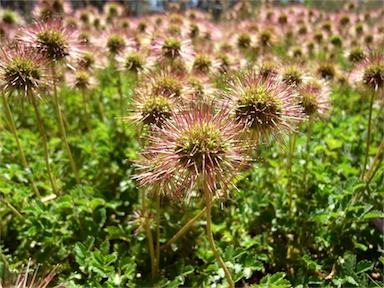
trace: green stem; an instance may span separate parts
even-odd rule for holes
[[[46,133],[41,119],[39,111],[37,105],[35,101],[32,101],[33,106],[34,108],[35,114],[40,132],[41,135],[43,139],[44,156],[48,174],[51,184],[54,194],[58,195],[58,189],[56,184],[56,180],[52,173],[49,161],[48,144]]]
[[[212,199],[211,194],[207,188],[206,186],[204,190],[203,188],[205,198],[206,206],[206,215],[207,225],[206,223],[207,230],[207,234],[210,245],[216,259],[223,270],[224,270],[225,276],[228,282],[229,286],[229,287],[233,288],[234,287],[234,283],[228,269],[220,256],[216,247],[213,235],[212,228],[211,209],[212,211]]]
[[[293,134],[290,134],[289,139],[289,149],[288,162],[288,166],[287,168],[289,176],[288,181],[288,199],[289,213],[293,212],[292,211],[293,196],[292,193],[292,177],[293,179],[292,170],[292,161],[294,153],[294,151],[296,143],[296,134],[294,131]]]
[[[303,183],[304,187],[307,187],[307,182],[306,184],[307,179],[308,165],[310,153],[310,143],[312,131],[313,122],[313,118],[310,115],[309,122],[307,132],[306,152],[306,158],[304,166],[303,179]]]
[[[56,83],[56,71],[54,63],[51,65],[53,79],[54,99],[55,104],[57,115],[58,113],[58,121],[60,133],[62,137],[66,151],[68,155],[71,167],[76,179],[77,184],[80,184],[80,179],[77,168],[72,155],[68,142],[65,129],[63,120],[63,116],[61,110]]]
[[[151,261],[151,266],[152,276],[156,275],[156,262],[154,244],[150,225],[149,216],[148,209],[147,211],[145,192],[146,191],[142,190],[142,212],[144,217],[145,223],[145,229],[148,241],[150,255]]]
[[[37,198],[41,199],[41,195],[36,185],[29,174],[29,170],[30,170],[23,150],[20,141],[16,127],[15,123],[13,119],[11,110],[7,99],[5,95],[3,93],[2,95],[4,104],[6,112],[7,117],[11,128],[12,132],[14,135],[17,145],[21,159],[22,166],[25,171],[28,171],[28,177],[31,183],[32,187],[33,190]]]
[[[156,198],[156,265],[155,274],[158,274],[159,270],[160,254],[160,204],[161,198],[159,193],[157,193]]]
[[[1,202],[10,209],[13,214],[17,217],[24,222],[25,220],[25,219],[18,210],[5,199],[4,198],[0,198],[0,202]]]
[[[367,139],[366,145],[365,158],[362,172],[361,177],[361,179],[363,179],[365,174],[367,164],[369,155],[370,142],[371,138],[371,130],[372,114],[374,98],[375,94],[373,90],[370,101],[370,104],[369,113]]]
[[[117,71],[118,77],[117,87],[119,96],[120,104],[120,117],[123,118],[124,116],[124,97],[122,89],[122,84],[120,72]],[[125,132],[125,125],[124,121],[121,121],[123,126],[122,125],[124,134]]]
[[[103,123],[105,118],[104,114],[104,111],[102,101],[103,96],[104,96],[103,92],[99,92],[101,93],[95,97],[97,101],[97,106],[99,110],[100,119]]]
[[[375,169],[372,173],[368,180],[366,185],[368,186],[369,184],[373,179],[375,175],[380,168],[384,158],[383,156],[379,161],[378,164]]]
[[[88,124],[91,119],[90,114],[89,112],[88,114],[87,103],[86,91],[85,89],[81,89],[82,99],[82,107],[85,119],[84,121],[85,127],[89,132],[90,128],[89,130],[89,124]]]
[[[205,206],[202,210],[186,223],[178,232],[161,247],[161,250],[164,250],[171,246],[174,243],[183,235],[189,230],[192,225],[206,213],[206,208]]]
[[[377,152],[373,161],[371,164],[370,168],[366,174],[365,177],[366,180],[368,177],[372,172],[376,163],[376,162],[378,159],[381,153],[381,151],[384,147],[384,136],[383,138]]]

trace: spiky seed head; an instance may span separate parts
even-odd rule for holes
[[[251,45],[251,37],[249,33],[247,32],[243,32],[238,36],[237,41],[237,47],[241,49],[245,49],[250,47]]]
[[[362,84],[366,87],[372,89],[376,91],[384,88],[384,55],[371,55],[371,57],[367,58],[363,61],[359,63],[358,69],[362,69],[362,73],[361,80]]]
[[[301,35],[306,35],[308,31],[307,27],[305,25],[301,25],[298,30],[298,34]]]
[[[342,15],[340,18],[339,23],[342,27],[345,27],[350,24],[351,18],[350,20],[350,16],[346,15]]]
[[[140,21],[137,26],[137,30],[142,33],[146,31],[147,27],[147,23],[143,21]]]
[[[226,109],[221,107],[216,111],[211,104],[205,103],[205,105],[195,106],[188,110],[173,115],[170,121],[166,121],[162,128],[154,128],[153,133],[149,140],[149,145],[145,148],[144,153],[152,156],[158,167],[149,171],[143,171],[137,177],[142,185],[154,185],[163,179],[175,183],[174,196],[180,198],[184,195],[189,198],[196,187],[198,193],[200,189],[207,189],[210,193],[219,197],[226,196],[229,190],[234,187],[233,180],[242,170],[248,166],[248,157],[244,155],[245,146],[243,142],[238,140],[241,130],[230,118]],[[219,193],[221,189],[225,193]]]
[[[94,54],[93,54],[90,52],[84,52],[78,59],[77,63],[80,69],[85,70],[91,70],[94,68],[96,61]]]
[[[141,53],[137,52],[133,52],[129,54],[125,57],[125,59],[124,68],[128,71],[133,71],[131,72],[137,73],[143,70],[144,68],[145,61],[143,56]]]
[[[31,47],[50,61],[57,62],[65,61],[73,59],[77,59],[81,51],[81,43],[79,39],[78,32],[74,27],[66,25],[61,19],[55,19],[54,20],[42,21],[36,23],[23,29],[20,35],[17,36],[17,40],[25,45]]]
[[[362,61],[365,57],[366,56],[363,48],[359,47],[352,47],[347,55],[347,60],[354,64]]]
[[[284,13],[282,14],[280,14],[278,18],[278,22],[280,25],[284,25],[287,24],[288,20],[288,16]]]
[[[117,55],[123,52],[127,45],[125,38],[121,35],[119,34],[113,33],[109,35],[106,43],[106,47],[111,55]]]
[[[141,123],[150,127],[154,126],[161,127],[166,120],[170,118],[174,109],[174,103],[172,99],[168,97],[161,95],[151,96],[153,95],[140,95],[134,102],[133,108],[134,112],[133,117],[135,123]]]
[[[260,66],[259,69],[259,73],[264,80],[275,77],[278,75],[278,65],[275,63],[277,62],[269,61],[263,61]]]
[[[42,56],[23,46],[17,46],[15,47],[6,49],[2,48],[0,50],[0,93],[8,93],[17,92],[21,99],[22,100],[35,101],[40,98],[39,89],[43,86],[47,84],[47,78],[45,68],[48,64]]]
[[[304,79],[304,75],[302,71],[298,66],[294,65],[289,65],[291,66],[286,66],[283,70],[281,75],[282,81],[288,85],[289,86],[293,86],[297,87],[301,85],[302,84]]]
[[[12,26],[16,24],[20,21],[19,19],[19,15],[15,12],[11,10],[6,9],[2,11],[2,13],[1,18],[2,22]]]
[[[260,31],[258,35],[259,45],[262,47],[269,47],[273,45],[274,43],[274,38],[272,32],[269,30],[262,30],[264,31]]]
[[[330,43],[335,47],[341,47],[343,43],[342,38],[338,35],[332,35],[332,37],[330,39]]]
[[[182,31],[180,26],[179,26],[175,24],[170,24],[167,28],[167,32],[171,35],[176,36],[180,36]]]
[[[230,70],[231,64],[230,56],[226,53],[225,52],[221,52],[216,55],[216,59],[218,60],[219,70],[223,72],[227,72]]]
[[[209,55],[204,53],[201,53],[196,55],[193,63],[193,71],[199,73],[204,74],[208,74],[210,71],[212,65],[212,61],[210,56]]]
[[[157,75],[151,79],[151,93],[154,95],[163,95],[169,97],[177,97],[181,96],[183,88],[181,83],[179,79],[176,77],[171,76],[173,75],[163,74],[159,74],[161,75]]]
[[[239,98],[237,102],[235,113],[237,122],[241,122],[246,123],[247,128],[252,129],[256,129],[261,126],[267,126],[273,123],[278,124],[279,120],[279,115],[281,112],[281,106],[280,99],[276,97],[271,91],[267,91],[267,88],[262,86],[256,87],[251,86],[243,91],[243,93]]]
[[[317,74],[323,79],[329,80],[333,80],[336,76],[336,68],[334,63],[328,62],[323,62],[319,64],[317,70]]]
[[[319,44],[323,42],[324,37],[322,33],[320,32],[316,32],[313,37],[314,41]]]
[[[313,118],[318,118],[323,119],[329,107],[329,100],[330,90],[327,83],[322,80],[317,80],[313,78],[309,78],[299,89],[299,99],[300,99],[299,103],[303,108],[306,115]]]
[[[194,39],[198,37],[200,32],[200,30],[199,26],[195,23],[191,23],[190,25],[189,36],[192,39]]]
[[[73,88],[82,91],[90,90],[94,83],[94,81],[89,72],[88,72],[84,70],[77,70],[72,74],[70,74],[68,79],[69,85]]]
[[[331,32],[332,28],[332,24],[328,21],[324,21],[326,22],[323,22],[321,26],[322,30],[326,31],[327,32]]]
[[[357,25],[356,23],[355,30],[356,34],[358,35],[362,35],[364,31],[364,27],[362,23],[358,23]]]
[[[233,113],[236,121],[244,127],[244,136],[253,140],[260,141],[264,140],[268,141],[272,138],[279,140],[284,133],[289,132],[295,129],[293,124],[302,120],[302,108],[297,105],[297,95],[278,78],[269,78],[265,79],[258,73],[251,71],[229,80],[228,89],[225,95],[230,101],[229,105],[233,108]]]
[[[163,52],[163,56],[170,59],[173,59],[179,56],[180,56],[181,47],[182,45],[180,40],[176,38],[172,37],[171,37],[164,39],[164,41],[162,47]]]

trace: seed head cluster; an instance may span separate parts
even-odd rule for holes
[[[220,16],[223,21],[215,22],[206,14],[194,9],[184,14],[177,12],[178,3],[172,3],[170,14],[133,17],[122,3],[109,2],[100,10],[90,6],[73,10],[69,0],[39,1],[32,13],[36,22],[29,24],[16,12],[0,9],[0,92],[34,101],[43,95],[42,90],[48,95],[52,92],[47,84],[52,79],[85,95],[97,85],[96,78],[100,78],[101,88],[112,83],[121,85],[117,91],[121,100],[121,112],[128,111],[125,119],[132,121],[135,126],[141,127],[147,144],[138,158],[136,179],[143,185],[150,185],[156,190],[175,197],[190,196],[206,184],[213,196],[226,195],[232,186],[232,180],[249,165],[250,158],[255,156],[257,145],[281,143],[286,136],[298,130],[300,123],[308,119],[324,120],[329,112],[331,87],[336,83],[350,84],[357,89],[363,88],[376,92],[384,89],[383,39],[382,10],[363,14],[358,12],[359,3],[342,7],[340,11],[325,13],[315,8],[301,7],[272,7],[270,1],[255,10],[249,2],[243,1]],[[115,99],[100,99],[100,115],[104,104]],[[108,77],[100,77],[108,69]],[[47,74],[46,67],[53,68]]]

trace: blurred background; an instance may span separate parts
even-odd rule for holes
[[[211,13],[214,17],[218,21],[222,12],[227,11],[242,2],[245,2],[255,8],[264,5],[285,6],[299,4],[327,11],[333,11],[341,8],[346,3],[352,1],[342,0],[255,0],[122,0],[118,1],[98,0],[65,0],[71,4],[74,9],[79,9],[88,5],[92,5],[101,9],[108,2],[113,2],[123,4],[127,9],[127,16],[138,16],[156,13],[163,13],[177,6],[177,9],[181,11],[192,8],[199,9],[203,11]],[[17,10],[27,19],[31,19],[31,12],[35,6],[44,1],[56,1],[54,0],[0,0],[0,8]],[[353,2],[358,2],[360,9],[364,10],[384,7],[384,0],[356,0]]]

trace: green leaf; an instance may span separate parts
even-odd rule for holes
[[[372,269],[374,266],[375,265],[371,262],[367,260],[363,260],[359,262],[358,262],[356,266],[355,272],[358,274],[365,272]]]
[[[363,218],[364,219],[380,218],[384,217],[384,213],[381,211],[377,210],[373,210],[369,212],[364,215]]]
[[[327,145],[330,150],[335,150],[341,148],[343,144],[343,142],[339,140],[332,138],[325,138],[325,141]]]

